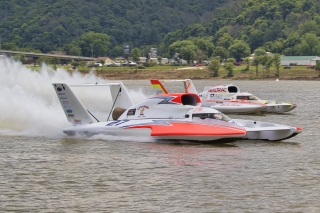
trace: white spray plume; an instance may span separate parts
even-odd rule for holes
[[[67,120],[51,83],[83,84],[81,83],[106,83],[109,81],[95,75],[94,71],[84,75],[79,72],[74,72],[71,74],[67,71],[63,69],[54,70],[50,67],[45,65],[41,67],[41,71],[33,71],[20,63],[6,57],[1,57],[0,60],[0,117],[0,134],[3,135],[55,137],[64,137],[62,129],[71,125]],[[94,91],[88,89],[84,90],[75,91],[76,94],[86,107],[97,114],[105,117],[112,104],[111,99],[105,89],[99,89],[95,88]],[[140,100],[147,97],[140,91],[134,91],[128,90],[132,97],[133,101]]]

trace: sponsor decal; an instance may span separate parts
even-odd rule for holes
[[[241,106],[241,104],[221,104],[221,106]]]
[[[81,120],[77,119],[74,119],[74,123],[77,124],[81,124]]]
[[[67,99],[67,97],[65,96],[61,96],[60,99]]]
[[[58,93],[58,95],[65,95],[65,93]]]
[[[140,111],[140,115],[144,115],[144,112],[145,108],[141,108]]]
[[[138,107],[137,111],[138,110],[140,110],[140,115],[143,116],[144,116],[144,113],[145,109],[149,109],[149,107],[145,105]]]
[[[198,108],[197,109],[196,107],[195,112],[198,111],[202,111],[204,109],[201,107]]]
[[[129,121],[130,120],[116,120],[118,121],[114,121],[112,122],[107,124],[106,126],[117,126],[125,123]]]
[[[70,109],[67,109],[66,111],[67,113],[71,113],[74,112]]]
[[[227,88],[211,88],[207,91],[210,92],[227,92]]]
[[[145,105],[141,106],[139,106],[137,110],[141,110],[139,109],[143,108],[149,109],[149,107]]]
[[[215,94],[214,96],[210,97],[210,99],[223,100],[223,95],[221,94]]]
[[[67,101],[62,101],[63,104],[68,105],[70,103]]]
[[[58,86],[57,91],[61,92],[59,91],[62,91],[62,88],[59,87]]]
[[[74,117],[74,114],[67,114],[68,117]]]
[[[160,97],[158,96],[154,98],[159,99],[164,99],[157,104],[181,104],[180,100],[176,100],[174,99],[178,97],[176,96],[172,96]],[[150,99],[152,99],[151,97]]]

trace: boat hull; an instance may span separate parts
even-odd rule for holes
[[[62,131],[68,135],[83,134],[90,136],[98,134],[129,137],[149,137],[153,139],[177,140],[200,141],[222,141],[225,139],[227,141],[240,139],[246,136],[246,129],[227,122],[216,121],[212,122],[201,121],[203,122],[194,121],[172,120],[160,120],[147,119],[143,120],[124,120],[87,124],[68,127]]]
[[[296,108],[297,106],[296,104],[284,103],[280,103],[276,102],[272,103],[272,102],[265,101],[267,106],[263,111],[263,112],[274,113],[283,113],[288,112]]]
[[[233,119],[233,121],[237,124],[243,126],[247,131],[247,135],[243,138],[251,140],[263,140],[278,141],[287,139],[293,137],[302,132],[302,129],[298,127],[295,127],[277,124],[272,123],[264,122],[249,120],[237,119]]]
[[[224,103],[222,104],[218,104],[210,105],[210,107],[224,113],[241,113],[245,114],[258,113],[263,111],[264,109],[265,111],[266,106],[262,105],[250,104],[232,103]]]

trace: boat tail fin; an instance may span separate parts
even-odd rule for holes
[[[74,126],[79,125],[93,123],[93,119],[86,109],[80,101],[75,95],[67,84],[61,83],[53,83],[53,86],[57,95],[64,112],[69,122],[73,124]]]
[[[126,88],[121,81],[116,83],[109,83],[101,86],[109,86],[110,88],[111,96],[114,103],[113,109],[114,108],[119,107],[127,109],[134,105],[134,104],[131,98],[130,97],[129,93]]]
[[[168,94],[168,92],[160,81],[161,80],[155,79],[151,79],[150,81],[152,85],[152,87],[158,89],[164,94]]]
[[[185,79],[185,84],[186,92],[189,93],[193,93],[198,94],[198,93],[191,79]]]
[[[150,80],[151,83],[153,88],[155,88],[160,89],[163,94],[168,94],[168,92],[164,86],[161,82],[167,83],[170,82],[183,82],[184,88],[184,92],[187,93],[193,93],[197,94],[197,91],[191,79],[173,80],[161,80],[154,79]]]

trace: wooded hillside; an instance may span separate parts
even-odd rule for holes
[[[122,44],[131,43],[135,46],[139,46],[151,44],[158,44],[167,33],[174,30],[181,29],[191,24],[208,22],[212,19],[214,9],[223,5],[226,0],[200,0],[196,1],[190,0],[167,0],[163,1],[153,0],[124,0],[120,1],[116,0],[4,0],[0,2],[0,33],[2,36],[2,43],[7,42],[12,42],[19,47],[38,49],[43,52],[47,52],[58,47],[60,38],[61,45],[67,44],[76,38],[80,37],[83,33],[91,31],[98,33],[107,33],[110,37],[111,47]]]
[[[0,25],[1,45],[2,49],[49,52],[60,48],[71,54],[89,56],[93,54],[115,56],[123,54],[123,45],[128,44],[133,48],[137,48],[142,52],[151,47],[157,47],[163,56],[172,57],[173,52],[182,51],[180,47],[187,43],[194,52],[194,57],[204,57],[219,56],[223,58],[234,57],[234,51],[242,48],[244,52],[252,52],[261,46],[266,51],[289,55],[320,55],[320,0],[181,0],[125,0],[119,1],[111,0],[4,0],[0,2]],[[100,48],[101,43],[108,47]]]

